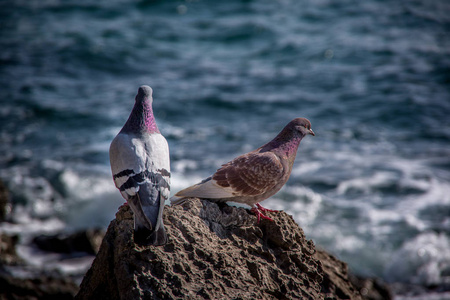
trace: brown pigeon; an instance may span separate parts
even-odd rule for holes
[[[242,155],[225,164],[212,175],[201,182],[197,184],[180,191],[170,199],[172,205],[180,204],[188,198],[197,198],[206,199],[215,202],[227,202],[229,201],[246,204],[252,207],[251,211],[257,215],[259,223],[261,217],[272,221],[272,219],[262,213],[265,211],[274,211],[262,207],[259,203],[273,195],[279,191],[289,179],[299,145],[303,137],[309,134],[315,135],[311,128],[311,122],[304,118],[296,118],[287,124],[281,132],[271,141],[257,149],[248,153]]]

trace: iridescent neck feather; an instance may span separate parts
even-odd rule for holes
[[[152,104],[152,100],[136,101],[132,111],[126,123],[122,129],[122,132],[143,133],[143,132],[150,133],[160,133],[155,120],[153,113]]]
[[[288,127],[286,127],[271,141],[265,145],[261,147],[261,151],[265,151],[269,150],[283,157],[290,159],[295,159],[297,151],[301,141],[304,136],[296,130]]]

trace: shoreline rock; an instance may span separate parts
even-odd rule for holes
[[[8,189],[7,188],[4,183],[0,180],[0,222],[6,221],[9,213],[10,213],[11,209],[11,203]]]
[[[89,229],[71,234],[61,233],[50,236],[35,236],[32,244],[49,253],[61,253],[70,257],[97,253],[102,242],[103,252],[85,276],[81,290],[75,282],[79,280],[72,276],[62,274],[56,270],[42,270],[29,265],[16,254],[16,246],[21,236],[0,233],[0,299],[73,299],[76,294],[78,299],[90,298],[85,286],[93,287],[102,282],[106,284],[94,288],[102,300],[112,295],[124,297],[114,285],[106,283],[105,278],[122,282],[122,275],[133,275],[127,282],[132,285],[137,279],[140,287],[125,295],[136,299],[154,295],[154,299],[172,298],[177,299],[209,299],[214,297],[242,299],[250,297],[259,297],[263,299],[285,299],[289,296],[313,299],[360,299],[359,290],[365,299],[385,299],[386,290],[379,291],[379,280],[356,279],[350,276],[355,287],[350,283],[346,265],[329,254],[315,248],[313,243],[305,239],[303,232],[295,223],[291,217],[283,212],[273,214],[276,223],[264,221],[256,225],[256,218],[243,208],[230,207],[225,204],[220,205],[196,199],[178,207],[166,207],[166,226],[170,227],[173,237],[166,246],[149,249],[136,247],[133,242],[133,225],[132,212],[126,207],[119,209],[116,220],[112,221],[106,238],[102,241],[104,230]],[[3,221],[9,217],[10,205],[7,188],[0,183],[0,199],[6,209]],[[117,251],[126,251],[129,260],[122,261],[124,255],[118,256]],[[137,270],[146,269],[151,270],[142,276],[138,276]],[[102,289],[110,289],[105,295],[101,293]],[[116,261],[107,261],[116,254]],[[148,264],[154,262],[153,268],[148,269]],[[115,249],[118,240],[120,250]],[[147,287],[153,292],[144,292]],[[123,273],[113,273],[120,269]],[[109,265],[101,267],[102,262]],[[171,291],[164,295],[166,289]],[[101,273],[106,270],[111,273]]]
[[[20,257],[17,252],[17,247],[20,242],[21,236],[18,234],[10,234],[0,231],[0,299],[4,300],[29,299],[73,299],[76,294],[79,290],[79,285],[75,283],[75,279],[56,270],[44,270],[34,266],[27,264],[25,260]],[[11,207],[11,203],[8,190],[0,179],[0,222],[8,222],[10,219]],[[90,236],[89,231],[85,235]],[[102,237],[92,237],[97,239]]]
[[[4,300],[23,299],[55,299],[68,300],[73,299],[78,290],[78,287],[70,277],[65,277],[61,274],[56,272],[50,272],[48,273],[37,270],[27,270],[27,268],[0,266],[0,299]],[[13,273],[18,272],[22,275],[18,276]]]
[[[256,225],[256,217],[248,213],[245,209],[228,206],[197,199],[192,199],[179,206],[165,208],[164,221],[169,238],[168,243],[162,247],[139,247],[133,243],[133,218],[131,210],[126,206],[121,207],[109,227],[96,258],[83,280],[76,299],[284,299],[363,299],[350,281],[346,264],[323,252],[317,252],[312,241],[306,239],[302,230],[286,212],[270,213],[275,222],[263,221]]]
[[[58,253],[65,253],[84,252],[92,255],[96,255],[100,247],[103,238],[105,234],[104,230],[97,228],[90,229],[79,231],[71,234],[61,233],[53,235],[40,235],[33,238],[32,242],[40,249],[46,251]]]
[[[0,265],[17,265],[23,262],[22,261],[18,255],[16,251],[16,246],[19,240],[19,236],[17,235],[9,235],[0,232]]]

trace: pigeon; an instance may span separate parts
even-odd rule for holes
[[[115,185],[134,213],[134,241],[140,245],[164,245],[168,241],[162,218],[165,202],[170,194],[170,164],[168,143],[157,127],[153,113],[152,104],[152,89],[148,86],[144,85],[139,87],[134,106],[126,123],[111,143],[109,151],[111,168]]]
[[[188,198],[194,198],[206,199],[215,202],[227,202],[229,201],[246,204],[252,207],[251,211],[256,214],[258,221],[262,218],[273,221],[271,218],[262,213],[266,211],[274,211],[263,207],[258,203],[277,193],[289,179],[300,142],[307,135],[315,135],[311,127],[310,121],[304,118],[296,118],[287,124],[281,132],[271,141],[255,150],[237,157],[231,161],[223,165],[212,175],[199,183],[180,191],[170,198],[171,205],[178,205],[184,202]]]

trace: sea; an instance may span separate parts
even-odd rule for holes
[[[281,192],[261,203],[266,208],[283,210],[291,215],[315,244],[347,262],[351,271],[361,276],[378,277],[387,282],[426,287],[447,293],[429,293],[429,299],[449,299],[450,273],[450,2],[446,0],[314,0],[231,0],[227,1],[73,0],[1,0],[0,5],[0,178],[9,188],[13,205],[9,221],[0,225],[0,231],[21,234],[23,254],[33,261],[33,251],[25,247],[29,238],[42,233],[67,232],[96,227],[106,228],[124,201],[113,184],[109,162],[108,146],[128,118],[139,86],[145,84],[153,87],[154,109],[158,127],[169,143],[172,169],[171,194],[207,177],[224,163],[269,141],[291,120],[298,117],[308,118],[316,135],[306,137],[301,143],[290,179]]]

